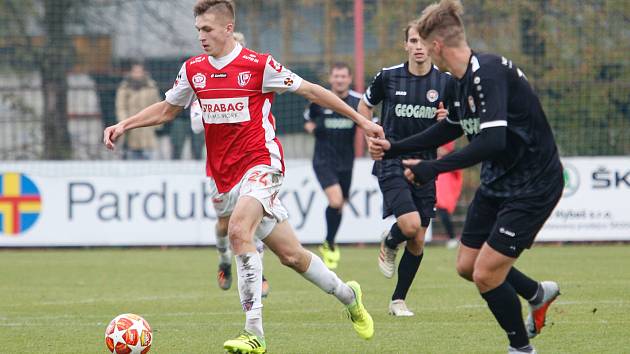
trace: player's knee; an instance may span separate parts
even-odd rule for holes
[[[329,207],[333,208],[334,209],[341,209],[343,206],[344,200],[342,195],[333,194],[328,196]]]
[[[473,281],[473,269],[471,265],[461,263],[457,263],[456,268],[457,273],[463,278],[469,281]]]
[[[344,202],[343,198],[331,198],[329,201],[329,207],[335,209],[341,209],[343,206],[343,202]]]
[[[233,250],[237,252],[246,244],[252,243],[251,237],[248,233],[245,227],[238,223],[230,223],[228,229],[228,234],[229,240]]]
[[[304,263],[304,257],[301,252],[285,252],[278,255],[279,259],[282,264],[299,272],[302,271],[303,273]]]
[[[494,278],[492,272],[484,269],[475,268],[472,274],[472,278],[474,283],[476,284],[479,289],[483,289],[492,288],[496,287],[494,283]]]
[[[401,231],[407,239],[412,239],[416,238],[418,234],[420,234],[423,230],[419,218],[412,218],[414,219],[398,221],[398,225]]]

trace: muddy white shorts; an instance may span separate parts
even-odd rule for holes
[[[279,192],[284,177],[281,171],[270,166],[264,165],[259,165],[252,168],[246,172],[240,182],[232,188],[229,192],[223,193],[218,193],[214,179],[210,178],[209,184],[214,207],[218,216],[223,217],[231,215],[239,198],[243,196],[248,196],[254,198],[260,202],[264,210],[264,215],[262,220],[255,232],[255,236],[261,240],[269,235],[277,223],[280,223],[288,218],[288,213],[278,197]]]

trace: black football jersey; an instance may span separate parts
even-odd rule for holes
[[[352,120],[328,108],[324,108],[312,102],[304,113],[305,120],[314,122],[317,127],[315,133],[315,143],[313,159],[313,165],[326,165],[338,171],[343,171],[352,170],[355,155],[354,144],[356,125]],[[342,100],[354,109],[357,110],[361,97],[359,93],[351,90],[347,96]]]
[[[449,106],[449,122],[460,125],[468,140],[474,140],[483,129],[500,126],[506,126],[507,130],[505,150],[495,158],[482,162],[481,173],[481,191],[486,194],[498,197],[508,197],[521,194],[541,192],[562,170],[553,134],[539,100],[528,81],[524,73],[509,60],[498,55],[473,53],[464,77],[456,81],[456,98]]]
[[[363,99],[370,107],[382,103],[382,108],[380,120],[387,138],[391,140],[399,140],[422,132],[437,122],[436,113],[439,103],[443,101],[445,108],[451,100],[448,96],[452,89],[455,80],[448,74],[440,72],[434,65],[426,75],[417,76],[410,73],[407,62],[383,69],[377,74],[364,95]],[[400,158],[381,161],[376,161],[373,170],[375,176],[382,178],[403,174],[403,168]],[[425,160],[437,158],[436,148],[404,156],[401,158],[419,158]],[[426,184],[434,190],[434,182]]]

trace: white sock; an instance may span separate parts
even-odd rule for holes
[[[216,244],[217,250],[219,254],[219,264],[231,264],[231,257],[232,255],[229,246],[229,238],[225,235],[219,235],[217,231],[216,238]]]
[[[345,305],[351,304],[355,298],[354,291],[338,277],[335,273],[328,269],[320,258],[316,255],[309,251],[311,254],[311,260],[308,268],[306,272],[302,273],[302,276],[314,284],[325,292],[333,295],[341,302]]]
[[[250,332],[260,337],[264,336],[262,325],[262,307],[261,298],[262,276],[262,263],[258,252],[254,252],[236,256],[239,295],[243,309],[246,315],[246,320],[245,329]]]
[[[246,312],[246,322],[245,329],[250,332],[262,338],[264,335],[262,324],[262,308],[257,308]]]

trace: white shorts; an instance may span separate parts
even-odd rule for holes
[[[257,199],[263,207],[264,211],[264,215],[260,225],[256,228],[255,237],[261,240],[267,237],[271,232],[277,223],[280,223],[288,218],[288,213],[282,204],[278,197],[279,192],[284,177],[281,171],[270,166],[264,165],[258,165],[247,171],[239,183],[226,193],[219,193],[213,178],[209,178],[210,193],[217,216],[224,217],[231,215],[239,198],[243,196],[248,196]]]

